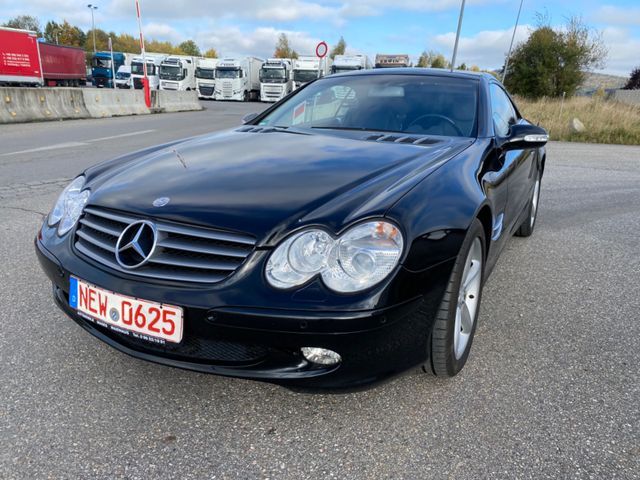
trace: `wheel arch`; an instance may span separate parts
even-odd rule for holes
[[[485,235],[485,254],[488,255],[490,246],[492,240],[493,222],[493,214],[491,209],[488,204],[484,204],[479,210],[475,216],[482,224]]]

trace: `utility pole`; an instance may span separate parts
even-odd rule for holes
[[[452,58],[450,71],[454,71],[455,65],[459,40],[463,18],[464,11],[465,5],[465,0],[462,0],[458,23],[457,30]]]
[[[506,82],[505,81],[511,53],[516,32],[518,25],[521,12],[523,3],[523,0],[520,0],[520,4],[512,36],[508,52],[506,59],[502,79],[502,83]]]
[[[89,4],[87,6],[90,10],[91,11],[92,23],[93,43],[93,48],[95,54],[96,52],[96,45],[95,26],[94,15],[94,11],[98,9],[97,5]]]

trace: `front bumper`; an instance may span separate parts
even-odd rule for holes
[[[158,297],[158,289],[148,288],[140,281],[123,280],[83,262],[81,267],[75,264],[69,271],[44,245],[40,239],[36,239],[36,249],[41,266],[53,284],[54,300],[66,314],[91,334],[122,352],[138,358],[166,365],[209,373],[265,380],[298,386],[332,388],[352,387],[379,381],[426,361],[427,342],[444,287],[434,286],[429,292],[392,307],[361,311],[310,311],[245,307],[231,307],[211,308],[191,303],[188,295],[182,304],[173,302],[184,308],[184,336],[181,344],[161,346],[142,341],[115,331],[78,315],[69,305],[69,276],[76,275],[104,288],[156,301],[169,301]],[[341,354],[342,363],[332,366],[323,366],[310,363],[301,355],[300,348],[305,346],[326,348]],[[432,272],[431,278],[441,278],[451,266],[443,264],[439,268],[443,272]],[[176,294],[175,289],[164,288],[167,295]]]

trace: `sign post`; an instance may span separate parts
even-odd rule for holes
[[[115,74],[116,76],[114,59],[113,52],[112,40],[110,36],[108,39],[108,44],[110,52],[111,61],[112,79],[112,88],[116,90]]]
[[[322,74],[322,68],[324,59],[326,56],[328,52],[328,46],[326,42],[322,41],[317,44],[316,49],[316,55],[319,59],[319,65],[317,78],[321,78]]]
[[[141,21],[141,16],[140,12],[139,1],[135,0],[138,24],[139,28],[140,38],[140,45],[142,58],[143,68],[143,84],[146,107],[151,108],[151,98],[150,91],[149,82],[147,74],[147,68],[145,51],[143,35]]]

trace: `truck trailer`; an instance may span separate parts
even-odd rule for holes
[[[206,58],[199,58],[196,62],[196,69],[195,73],[196,81],[196,86],[198,94],[198,98],[203,99],[214,99],[215,81],[215,69],[218,63],[218,59]]]
[[[266,59],[260,70],[260,100],[263,102],[276,102],[282,99],[292,91],[293,82],[292,77],[292,67],[290,59],[276,58]]]
[[[358,54],[360,55],[336,55],[331,68],[331,74],[346,72],[356,70],[366,70],[372,68],[370,60],[367,56]]]
[[[84,49],[54,44],[38,41],[36,32],[0,27],[0,85],[13,86],[79,86],[86,82],[86,66]]]
[[[214,95],[216,100],[229,100],[240,101],[257,100],[260,93],[260,85],[259,72],[264,60],[254,57],[248,57],[244,58],[226,58],[221,60],[216,67],[215,74],[215,91]]]
[[[160,86],[160,90],[187,91],[196,90],[196,84],[195,72],[196,64],[196,57],[177,55],[171,55],[164,59],[160,66],[159,72]]]
[[[409,55],[405,54],[377,54],[375,58],[375,68],[391,68],[410,67],[411,65]]]

